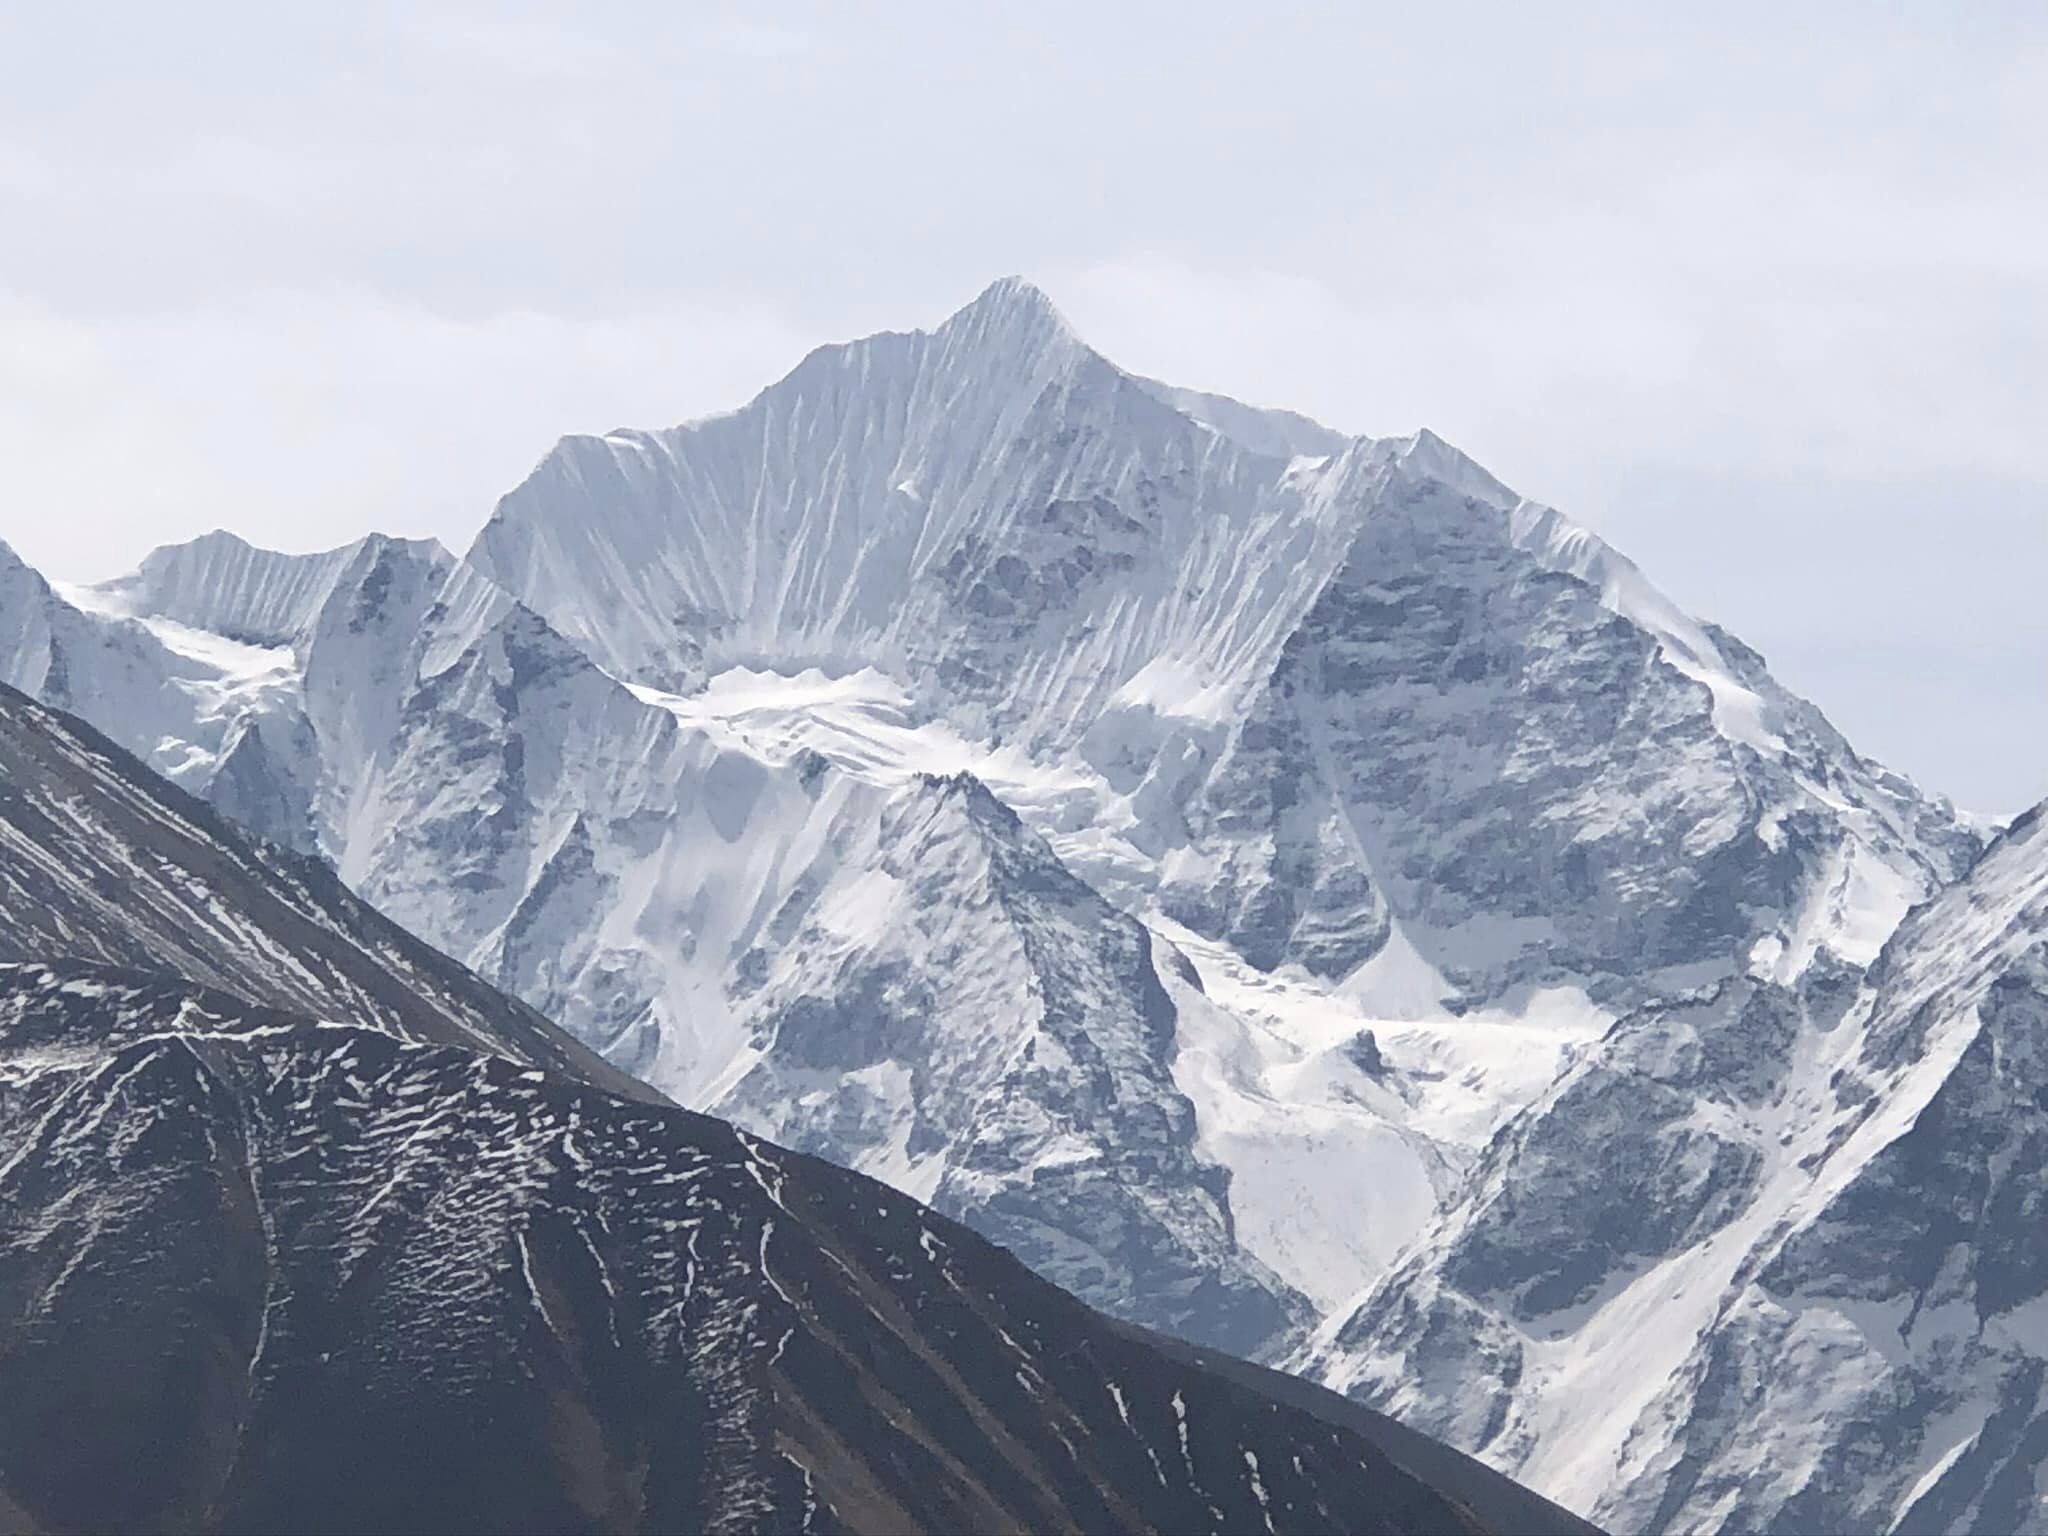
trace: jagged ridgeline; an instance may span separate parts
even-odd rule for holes
[[[1865,1523],[1840,1405],[1903,1381],[1889,1338],[1835,1351],[1769,1409],[1688,1354],[1752,1296],[1747,1243],[1831,1196],[1851,1165],[1810,1159],[1840,1108],[1808,1075],[1861,1030],[1869,967],[1905,915],[1972,869],[1986,839],[1947,803],[1861,756],[1736,638],[1677,609],[1627,559],[1429,434],[1369,439],[1131,375],[1087,347],[1030,285],[1007,279],[936,328],[823,347],[736,412],[666,430],[564,439],[499,505],[468,555],[378,537],[320,556],[277,555],[221,534],[155,552],[127,579],[59,588],[0,556],[0,676],[83,715],[246,827],[326,861],[353,892],[561,1025],[612,1067],[781,1143],[871,1174],[1007,1246],[1036,1271],[1128,1321],[1322,1375],[1629,1529]],[[1902,1475],[1987,1490],[1929,1398],[1884,1431]],[[1813,1451],[1751,1477],[1758,1448],[1780,1435]],[[1891,1118],[1877,1127],[1829,1156],[1877,1155]]]

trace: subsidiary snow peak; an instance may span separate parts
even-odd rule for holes
[[[257,547],[229,532],[218,530],[186,542],[159,547],[146,556],[136,572],[93,589],[93,600],[134,616],[167,620],[255,646],[303,646],[336,592],[379,588],[401,564],[445,575],[454,558],[433,539],[408,540],[375,533],[332,549],[299,555]]]

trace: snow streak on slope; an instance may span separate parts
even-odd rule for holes
[[[368,748],[350,715],[385,705],[399,680],[390,676],[390,648],[361,640],[374,615],[388,628],[409,593],[415,620],[423,587],[438,586],[454,562],[437,544],[372,536],[324,555],[292,556],[255,549],[226,533],[152,553],[138,573],[95,588],[51,587],[0,546],[0,581],[13,644],[0,679],[99,722],[157,770],[271,841],[308,853],[320,843],[323,822],[345,819],[345,811],[321,801],[346,794],[364,773]]]
[[[125,743],[168,778],[203,795],[229,762],[252,732],[296,713],[297,669],[287,648],[253,645],[167,618],[133,618],[118,595],[100,590],[50,586],[0,543],[0,608],[8,627],[0,644],[0,678],[59,705],[86,702],[94,716],[118,724]]]
[[[1221,676],[1251,676],[1267,664],[1341,544],[1349,518],[1332,493],[1343,481],[1368,482],[1390,456],[1381,444],[1355,444],[1326,473],[1254,453],[1179,411],[1081,345],[1035,289],[1001,283],[939,329],[821,349],[742,411],[665,433],[567,439],[499,509],[470,558],[620,676],[668,688],[759,660],[785,671],[809,659],[837,671],[869,661],[900,677],[925,705],[972,713],[974,733],[1072,739],[1143,663],[1163,656]]]
[[[1180,1019],[1175,1078],[1196,1106],[1203,1133],[1198,1147],[1229,1170],[1239,1241],[1327,1311],[1349,1302],[1424,1229],[1499,1124],[1542,1093],[1575,1046],[1597,1039],[1608,1019],[1581,995],[1551,994],[1454,1018],[1385,978],[1361,996],[1334,995],[1306,977],[1263,975],[1221,946],[1165,924],[1183,966],[1161,965]]]
[[[1116,1312],[1161,1318],[1172,1331],[1252,1354],[1306,1317],[1306,1308],[1234,1240],[1227,1174],[1198,1155],[1195,1110],[1173,1082],[1176,1013],[1155,969],[1148,934],[1069,873],[979,782],[965,776],[922,784],[886,808],[852,879],[836,878],[788,933],[780,963],[759,955],[763,986],[749,1005],[758,1035],[757,1059],[717,1106],[780,1140],[886,1174],[998,1239],[1050,1278],[1103,1297]]]
[[[161,548],[146,558],[136,573],[103,585],[99,598],[136,614],[209,628],[232,639],[269,647],[302,642],[338,591],[361,579],[387,551],[434,564],[448,564],[449,556],[432,541],[403,541],[374,536],[334,550],[312,555],[288,555],[253,547],[228,532],[216,531],[186,544]]]
[[[1302,1315],[1290,1292],[1233,1243],[1222,1182],[1193,1156],[1194,1117],[1171,1083],[1172,1022],[1138,927],[1071,875],[977,780],[917,773],[858,776],[805,749],[785,758],[758,750],[735,728],[691,726],[612,683],[520,609],[423,685],[378,788],[388,834],[362,850],[360,886],[681,1099],[893,1180],[997,1236],[1046,1272],[1104,1304],[1249,1353]],[[480,738],[513,744],[510,754],[467,757],[462,744]]]
[[[1455,990],[1400,942],[1392,943],[1336,994],[1301,973],[1262,974],[1223,945],[1155,916],[1161,947],[1155,969],[1172,999],[1177,1034],[1165,1052],[1203,1127],[1198,1148],[1230,1172],[1228,1200],[1238,1243],[1324,1307],[1350,1299],[1431,1216],[1439,1197],[1507,1113],[1536,1097],[1556,1072],[1563,1046],[1598,1035],[1608,1017],[1572,988],[1532,993],[1453,1017],[1441,1000]],[[1103,777],[1081,762],[1043,768],[1015,750],[978,747],[942,723],[912,726],[902,693],[871,668],[833,680],[814,670],[789,678],[736,668],[689,697],[634,690],[727,745],[786,761],[821,760],[880,787],[915,785],[923,774],[971,773],[1045,833],[1067,869],[1113,888],[1143,866],[1142,827]],[[958,862],[919,844],[904,851],[894,833],[850,862],[891,872],[836,907],[840,926],[781,941],[780,948],[824,957],[808,968],[846,971],[848,951],[868,951],[912,977],[952,971],[903,952],[918,919],[898,901],[906,886]],[[813,1142],[779,1117],[760,1121],[764,1134],[838,1156],[923,1194],[937,1167],[867,1159],[858,1149],[885,1128],[892,1160],[926,1094],[911,1092],[892,1061],[881,1078],[824,1073],[809,1099],[835,1116],[831,1137]],[[1009,979],[981,953],[950,963],[989,976],[985,1003],[959,986],[946,1006],[978,1021],[1008,1013],[1006,998],[1029,990],[1028,970]],[[737,1103],[670,1075],[681,1067],[652,1073],[684,1096],[754,1123]],[[1105,1031],[1116,1010],[1098,1002],[1088,1014]],[[918,911],[947,915],[951,900],[929,900]],[[944,1050],[944,1035],[925,1034],[924,1051]],[[780,846],[758,828],[743,844]],[[838,1026],[857,1037],[872,1025]],[[727,1059],[696,1048],[699,1061]]]

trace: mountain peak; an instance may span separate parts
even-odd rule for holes
[[[162,546],[148,554],[134,573],[103,585],[99,590],[136,614],[168,619],[257,645],[274,646],[299,642],[338,583],[363,578],[390,559],[433,567],[453,564],[453,558],[434,539],[401,539],[374,532],[340,547],[299,555],[255,546],[228,531],[216,530],[187,542]]]
[[[975,313],[1023,314],[1065,323],[1045,290],[1020,275],[1012,274],[1000,277],[989,284],[966,306],[951,318],[956,319]]]
[[[1512,507],[1522,501],[1519,496],[1470,456],[1426,426],[1406,438],[1394,440],[1395,457],[1413,472],[1444,484],[1460,493],[1502,508]]]
[[[999,278],[939,326],[934,335],[944,341],[992,347],[999,350],[1035,352],[1052,346],[1092,355],[1093,349],[1087,347],[1043,290],[1018,275]]]
[[[42,580],[41,575],[33,570],[4,539],[0,539],[0,573],[17,572],[24,572],[38,580]]]

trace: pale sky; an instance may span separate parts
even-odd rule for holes
[[[2048,7],[1850,4],[1670,6],[824,5],[95,5],[0,5],[0,535],[53,576],[94,579],[128,568],[150,547],[222,525],[281,548],[323,548],[376,528],[466,544],[493,504],[562,432],[665,424],[739,403],[820,341],[935,322],[999,274],[1036,280],[1098,348],[1130,368],[1383,435],[1429,425],[1517,486],[1609,536],[1680,602],[1746,638],[1860,746],[1973,809],[2007,813],[2048,794]]]

